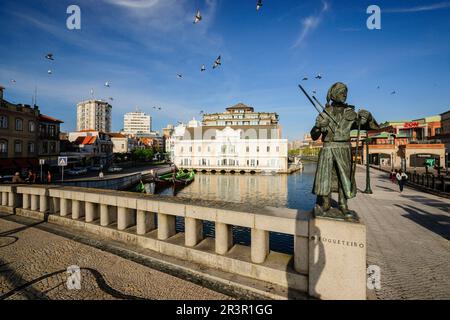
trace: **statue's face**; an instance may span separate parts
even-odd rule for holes
[[[347,98],[347,90],[343,90],[341,91],[336,94],[335,101],[341,103],[345,103],[345,102]]]

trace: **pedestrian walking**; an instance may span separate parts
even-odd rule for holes
[[[50,184],[51,184],[52,175],[51,175],[50,171],[48,171],[47,176],[47,183]]]
[[[396,178],[398,182],[400,190],[400,192],[402,192],[405,184],[408,178],[408,176],[401,170],[399,170],[396,176]]]
[[[99,179],[103,179],[104,178],[104,174],[103,171],[100,171],[99,175]]]
[[[395,183],[396,181],[397,170],[395,170],[393,169],[390,174],[390,179],[392,183]]]

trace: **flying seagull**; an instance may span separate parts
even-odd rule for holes
[[[315,95],[316,93],[317,95],[317,91],[315,90],[311,92]]]
[[[262,7],[263,3],[262,5],[262,0],[258,0],[257,4],[256,5],[256,10],[259,11],[259,9]]]
[[[377,89],[380,89],[380,86],[377,86]]]
[[[205,112],[202,110],[198,113],[203,114]]]
[[[201,70],[200,71],[202,72],[206,70],[206,68],[204,64],[201,66]]]
[[[315,78],[320,80],[321,78],[322,80],[322,75],[319,73]]]
[[[396,93],[395,89],[394,91],[391,92],[391,95],[397,94]]]
[[[214,69],[221,65],[221,56],[219,55],[217,59],[216,59],[214,63],[213,68]]]
[[[52,70],[49,69],[47,72],[49,75],[52,74]]]
[[[197,12],[195,16],[195,18],[193,22],[195,24],[201,21],[202,20],[202,16],[201,15],[200,10],[197,10]]]
[[[54,60],[53,55],[52,53],[49,53],[44,57],[49,60]]]
[[[163,108],[159,107],[158,106],[158,110],[161,110]]]
[[[15,84],[16,82],[16,80],[15,79],[11,79],[11,83]]]
[[[109,82],[105,82],[104,86],[109,88],[110,87],[110,83]]]
[[[109,97],[109,100],[112,101],[114,100],[113,97]]]
[[[308,76],[307,78],[306,76],[301,80],[304,81],[308,80]]]
[[[177,74],[177,78],[180,79],[182,78],[182,74]]]

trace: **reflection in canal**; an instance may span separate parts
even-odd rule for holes
[[[251,204],[262,206],[286,207],[294,209],[310,210],[314,207],[315,196],[311,193],[316,165],[316,163],[305,163],[303,172],[297,172],[290,175],[281,174],[275,175],[265,175],[259,174],[251,175],[247,174],[243,175],[239,174],[197,174],[194,181],[188,186],[178,192],[177,196],[185,198],[213,200]],[[293,249],[293,237],[286,234],[270,233],[270,249],[281,252],[291,253]],[[234,227],[233,231],[235,243],[249,245],[250,243],[250,231],[248,228]],[[214,223],[204,222],[204,236],[214,236]],[[184,220],[177,217],[177,231],[184,231]],[[171,188],[161,191],[161,195],[171,196],[173,194]]]

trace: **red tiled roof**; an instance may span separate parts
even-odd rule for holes
[[[39,121],[54,122],[60,123],[64,123],[63,121],[43,114],[40,114],[39,117]]]
[[[97,137],[95,136],[86,136],[81,144],[86,145],[94,144],[95,142]]]

